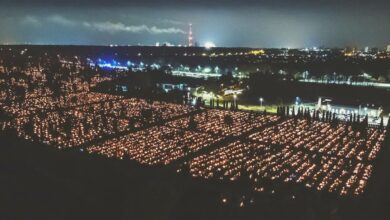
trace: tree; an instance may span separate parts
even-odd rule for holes
[[[195,119],[193,115],[191,115],[189,121],[188,125],[188,129],[194,131],[197,129],[197,121],[196,123]]]
[[[382,129],[384,128],[384,120],[382,115],[379,128]]]
[[[153,110],[151,109],[142,109],[141,112],[141,117],[143,122],[144,120],[144,123],[147,123],[151,121],[153,117]]]
[[[227,86],[228,86],[234,83],[234,78],[232,72],[228,71],[230,72],[227,72],[227,74],[222,75],[219,80],[221,84],[223,84]]]
[[[387,123],[387,131],[390,132],[390,118]]]
[[[16,97],[21,101],[19,102],[23,102],[25,100],[26,96],[26,89],[22,86],[17,86],[15,90],[15,93]]]
[[[228,114],[224,116],[224,122],[226,125],[231,126],[233,125],[234,121],[231,115],[229,114]]]

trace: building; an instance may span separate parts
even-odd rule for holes
[[[389,52],[390,52],[390,45],[387,45],[387,47],[386,51]]]
[[[218,78],[222,76],[223,75],[219,73],[205,72],[206,71],[200,72],[182,71],[177,71],[173,70],[171,74],[174,76],[188,77],[195,78],[201,78],[205,79],[212,78]]]
[[[356,52],[356,49],[352,47],[346,47],[344,50],[344,55],[347,56],[354,56]]]
[[[328,111],[336,114],[337,118],[343,121],[348,121],[352,115],[359,115],[361,120],[366,116],[368,117],[369,124],[378,125],[380,124],[380,117],[383,112],[382,107],[378,107],[373,105],[349,105],[351,106],[336,104],[332,104],[332,98],[328,97],[319,97],[317,104],[313,103],[306,103],[301,106],[307,107],[311,110]],[[385,117],[385,126],[387,123],[387,117]],[[296,106],[300,106],[298,103],[296,103]]]
[[[175,84],[165,83],[161,83],[156,85],[157,87],[162,89],[163,90],[168,93],[169,92],[174,90],[185,91],[189,91],[191,88],[186,84],[180,83],[182,84]]]

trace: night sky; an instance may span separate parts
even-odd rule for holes
[[[147,45],[153,45],[157,42],[163,43],[168,42],[175,44],[185,44],[188,27],[188,23],[193,23],[194,38],[201,45],[208,41],[224,47],[312,47],[316,46],[335,47],[353,46],[358,47],[378,47],[383,48],[390,43],[390,1],[384,0],[269,0],[117,0],[0,0],[0,43],[69,44],[105,45],[109,44],[132,45],[140,44]]]

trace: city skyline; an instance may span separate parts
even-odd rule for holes
[[[0,11],[5,17],[0,22],[0,27],[4,30],[0,34],[0,44],[20,44],[105,45],[113,44],[124,45],[155,45],[156,41],[161,44],[168,42],[177,45],[187,43],[188,24],[192,22],[194,42],[202,46],[207,42],[213,42],[216,46],[227,47],[292,48],[319,47],[343,47],[348,46],[361,48],[368,47],[384,48],[390,44],[390,28],[386,26],[386,21],[390,20],[390,16],[385,11],[390,6],[389,2],[378,0],[368,2],[347,0],[343,1],[319,1],[315,3],[305,0],[294,1],[282,0],[272,2],[267,0],[263,1],[246,0],[244,4],[231,1],[214,1],[210,3],[203,1],[180,1],[170,0],[162,2],[158,0],[150,0],[141,2],[116,0],[108,2],[87,0],[66,2],[38,0],[33,3],[23,0],[12,1],[2,0]]]

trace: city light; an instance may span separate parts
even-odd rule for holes
[[[216,47],[216,45],[212,42],[206,42],[204,46],[206,49],[210,49]]]
[[[264,100],[261,96],[259,99],[261,107],[263,106],[263,102]]]

